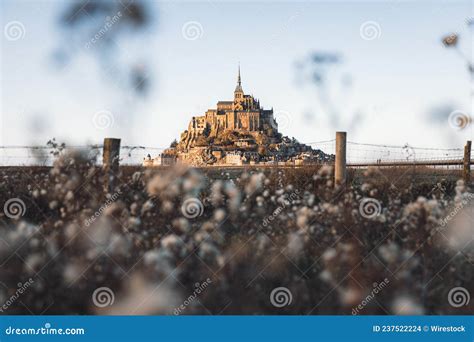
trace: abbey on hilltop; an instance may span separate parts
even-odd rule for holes
[[[208,109],[203,116],[192,117],[187,130],[180,136],[185,148],[189,148],[198,138],[204,134],[210,137],[217,137],[222,133],[226,131],[249,132],[256,132],[265,134],[268,136],[274,136],[278,131],[278,126],[273,114],[273,109],[266,110],[261,107],[259,101],[252,96],[244,94],[241,82],[240,67],[239,67],[236,87],[234,91],[234,99],[231,101],[218,101],[216,109]]]
[[[275,164],[296,165],[317,162],[334,158],[318,150],[314,150],[310,147],[284,136],[278,132],[278,125],[274,117],[273,109],[265,109],[260,105],[260,101],[252,96],[245,94],[243,90],[239,65],[237,81],[232,101],[218,101],[215,109],[208,109],[203,116],[192,116],[187,129],[181,135],[179,140],[172,143],[170,147],[154,159],[149,155],[144,161],[145,166],[171,165],[177,163],[182,163],[196,166],[211,165]]]

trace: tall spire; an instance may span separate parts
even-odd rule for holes
[[[241,81],[240,68],[240,64],[239,62],[238,69],[238,85],[241,86]]]
[[[240,64],[239,62],[238,70],[238,74],[237,85],[234,92],[238,92],[243,93],[243,92],[241,84],[240,66]]]

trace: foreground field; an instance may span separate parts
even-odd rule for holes
[[[474,276],[473,264],[474,260],[473,195],[455,173],[435,173],[431,170],[396,169],[353,171],[346,187],[333,188],[331,168],[327,166],[296,169],[162,169],[122,168],[109,192],[104,192],[103,171],[78,155],[56,160],[54,168],[0,168],[0,202],[4,207],[0,215],[0,294],[1,312],[8,314],[351,314],[472,314],[473,306],[470,298]]]

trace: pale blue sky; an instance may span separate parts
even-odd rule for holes
[[[25,26],[24,38],[15,41],[7,40],[4,32],[1,41],[1,110],[0,145],[43,143],[53,137],[75,144],[101,141],[104,136],[120,136],[127,145],[166,146],[185,129],[191,116],[203,114],[206,109],[214,107],[217,101],[231,99],[236,80],[237,65],[240,60],[244,92],[257,96],[265,107],[272,107],[281,115],[283,133],[304,142],[333,139],[335,129],[349,129],[349,140],[363,142],[401,144],[408,143],[419,146],[458,147],[473,136],[472,126],[459,132],[452,129],[447,120],[450,111],[456,109],[472,113],[469,77],[466,66],[455,52],[442,47],[441,36],[452,31],[461,33],[460,45],[467,55],[472,57],[474,27],[466,25],[466,19],[474,15],[472,1],[396,1],[374,2],[349,1],[261,2],[228,2],[214,1],[192,2],[151,2],[149,7],[157,21],[144,33],[116,38],[116,47],[106,55],[84,48],[83,44],[76,46],[73,59],[59,67],[53,63],[54,52],[66,38],[58,24],[58,17],[63,7],[60,1],[18,1],[2,1],[0,11],[2,30],[10,21],[19,21]],[[337,53],[343,61],[329,71],[331,101],[342,117],[336,127],[330,125],[329,112],[318,100],[316,87],[309,82],[302,82],[296,64],[306,59],[312,52]],[[146,97],[129,95],[131,90],[122,87],[124,81],[114,69],[104,72],[111,65],[110,60],[114,61],[113,66],[141,63],[149,68],[152,86]],[[114,124],[103,131],[93,125],[94,114],[104,110],[113,114]],[[202,28],[202,35],[196,41],[183,38],[182,26],[189,21],[198,22]],[[370,20],[380,26],[380,36],[372,41],[361,38],[360,26]],[[446,120],[430,120],[428,112],[439,107],[445,111]],[[356,128],[349,124],[356,113],[362,113],[364,119]],[[341,88],[341,79],[350,80],[350,89]]]

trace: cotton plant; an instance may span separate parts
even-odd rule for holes
[[[0,211],[0,258],[5,262],[0,277],[0,295],[3,299],[16,290],[17,284],[31,277],[35,282],[20,300],[33,312],[53,314],[172,314],[208,277],[211,282],[192,304],[181,310],[180,314],[230,313],[235,314],[347,314],[373,290],[373,285],[388,277],[391,282],[375,297],[383,309],[373,302],[359,314],[393,313],[404,314],[453,312],[440,299],[439,289],[446,286],[434,276],[441,268],[449,280],[449,286],[458,286],[471,275],[468,261],[455,253],[471,254],[468,237],[473,235],[465,215],[472,213],[471,190],[465,183],[443,179],[442,185],[407,183],[406,177],[397,182],[376,169],[369,170],[344,186],[333,186],[333,166],[298,169],[252,169],[248,171],[176,168],[142,169],[123,167],[115,176],[113,191],[105,191],[103,172],[84,155],[75,153],[59,156],[52,168],[15,174],[0,169],[0,195],[3,202],[18,196],[25,201],[26,212],[23,216],[11,219]],[[292,304],[278,309],[269,300],[272,289],[285,286],[292,295]],[[93,292],[104,287],[112,291],[116,301],[105,307],[94,305]],[[368,198],[376,200],[379,205],[374,212],[361,212],[361,201]],[[6,313],[25,314],[28,309],[15,302]],[[185,203],[193,204],[192,211],[186,210]],[[433,277],[428,290],[422,288]]]

